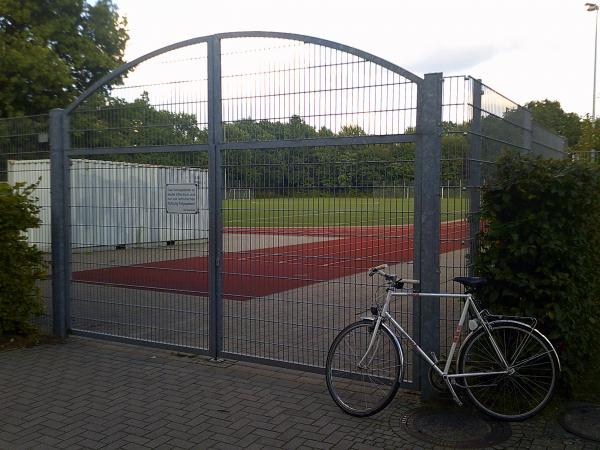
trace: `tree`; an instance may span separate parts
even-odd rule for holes
[[[95,81],[124,63],[123,57],[128,35],[126,29],[126,19],[119,17],[116,6],[109,0],[99,0],[92,6],[84,0],[0,0],[0,99],[0,117],[4,117],[45,113],[52,108],[66,106]]]
[[[585,161],[593,161],[597,163],[600,161],[600,127],[593,121],[589,115],[586,115],[581,121],[581,135],[579,140],[576,145],[570,147],[570,153],[572,153],[575,159]]]
[[[85,107],[79,108],[72,118],[71,144],[75,148],[156,147],[171,145],[205,144],[209,138],[207,129],[199,129],[195,114],[179,113],[157,108],[151,105],[148,93],[144,91],[140,97],[130,102],[114,97],[92,95],[85,103]],[[94,158],[127,162],[176,166],[192,165],[207,168],[208,155],[203,152],[196,154],[191,160],[189,154],[165,150],[159,153],[128,153],[112,155],[101,155]]]
[[[342,126],[338,135],[341,136],[366,136],[365,132],[360,126],[356,125],[346,125]]]
[[[542,101],[530,101],[525,105],[532,113],[532,119],[540,125],[555,133],[559,134],[567,139],[568,146],[571,147],[577,144],[581,135],[581,128],[580,117],[575,113],[566,113],[562,108],[559,102],[546,99]]]

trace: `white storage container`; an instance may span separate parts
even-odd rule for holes
[[[73,159],[71,163],[71,224],[73,248],[165,243],[171,241],[183,241],[208,239],[208,172],[197,168],[161,166],[110,161]],[[39,186],[36,190],[42,223],[41,228],[28,231],[28,239],[44,251],[51,251],[50,160],[38,160],[8,161],[8,182],[14,184],[18,182],[35,183],[41,178]],[[166,193],[168,184],[183,184],[196,191],[197,212],[192,214],[167,212]]]

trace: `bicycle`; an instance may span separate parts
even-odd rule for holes
[[[405,284],[419,284],[418,280],[403,279],[384,271],[388,266],[384,264],[368,270],[369,276],[380,275],[384,277],[387,294],[382,305],[371,306],[371,315],[347,326],[335,338],[329,350],[326,365],[326,379],[328,390],[336,404],[348,414],[364,417],[378,413],[392,401],[400,385],[404,367],[404,355],[394,328],[411,344],[418,354],[429,366],[429,382],[438,390],[447,389],[460,407],[463,403],[457,394],[456,388],[463,389],[473,404],[484,413],[496,419],[514,421],[524,420],[538,413],[549,401],[553,393],[561,367],[558,354],[548,339],[535,328],[536,320],[531,318],[494,315],[485,310],[480,310],[472,292],[485,283],[485,279],[474,277],[458,277],[453,279],[465,287],[465,294],[414,293],[404,289]],[[390,302],[396,296],[445,297],[464,299],[464,304],[445,363],[440,363],[435,354],[427,355],[389,312]],[[450,373],[453,359],[468,314],[468,334],[459,347],[455,373]]]

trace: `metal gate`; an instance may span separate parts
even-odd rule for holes
[[[439,288],[440,198],[439,194],[442,93],[442,74],[431,74],[421,78],[393,64],[362,51],[325,40],[284,33],[251,32],[221,34],[189,40],[153,52],[127,64],[95,84],[68,108],[51,112],[53,294],[55,331],[60,335],[70,329],[77,333],[204,353],[216,357],[244,359],[322,371],[329,343],[341,328],[365,312],[380,292],[365,272],[368,267],[387,262],[400,276],[420,278],[422,291],[436,292]],[[434,301],[396,303],[396,316],[431,351],[439,348],[439,306]],[[410,356],[405,381],[409,386],[419,386]]]
[[[388,262],[396,273],[421,280],[422,291],[453,291],[452,277],[470,272],[479,221],[480,189],[493,175],[499,155],[506,149],[551,158],[564,158],[565,140],[537,125],[529,111],[472,77],[431,75],[421,78],[374,56],[336,43],[299,35],[257,32],[215,35],[186,41],[155,51],[126,65],[101,80],[66,109],[42,116],[0,119],[0,182],[37,184],[36,194],[43,227],[27,234],[52,263],[52,282],[40,282],[47,315],[39,320],[63,337],[67,331],[112,339],[312,370],[322,370],[328,345],[339,329],[365,312],[381,292],[365,274],[367,267]],[[443,357],[454,336],[453,322],[460,310],[451,298],[395,304],[397,318],[430,350]],[[427,373],[419,371],[409,352],[405,386],[417,387]]]

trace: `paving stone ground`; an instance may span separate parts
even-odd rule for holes
[[[71,336],[64,344],[0,352],[0,449],[109,449],[282,448],[351,449],[396,448],[438,448],[403,431],[399,419],[404,412],[423,405],[414,392],[400,392],[394,402],[383,412],[371,418],[361,419],[346,415],[334,405],[327,392],[322,375],[231,361],[216,364],[203,357],[178,356],[172,352]],[[496,448],[569,449],[587,449],[600,448],[597,442],[586,441],[568,433],[546,414],[523,423],[511,424],[512,436]]]

